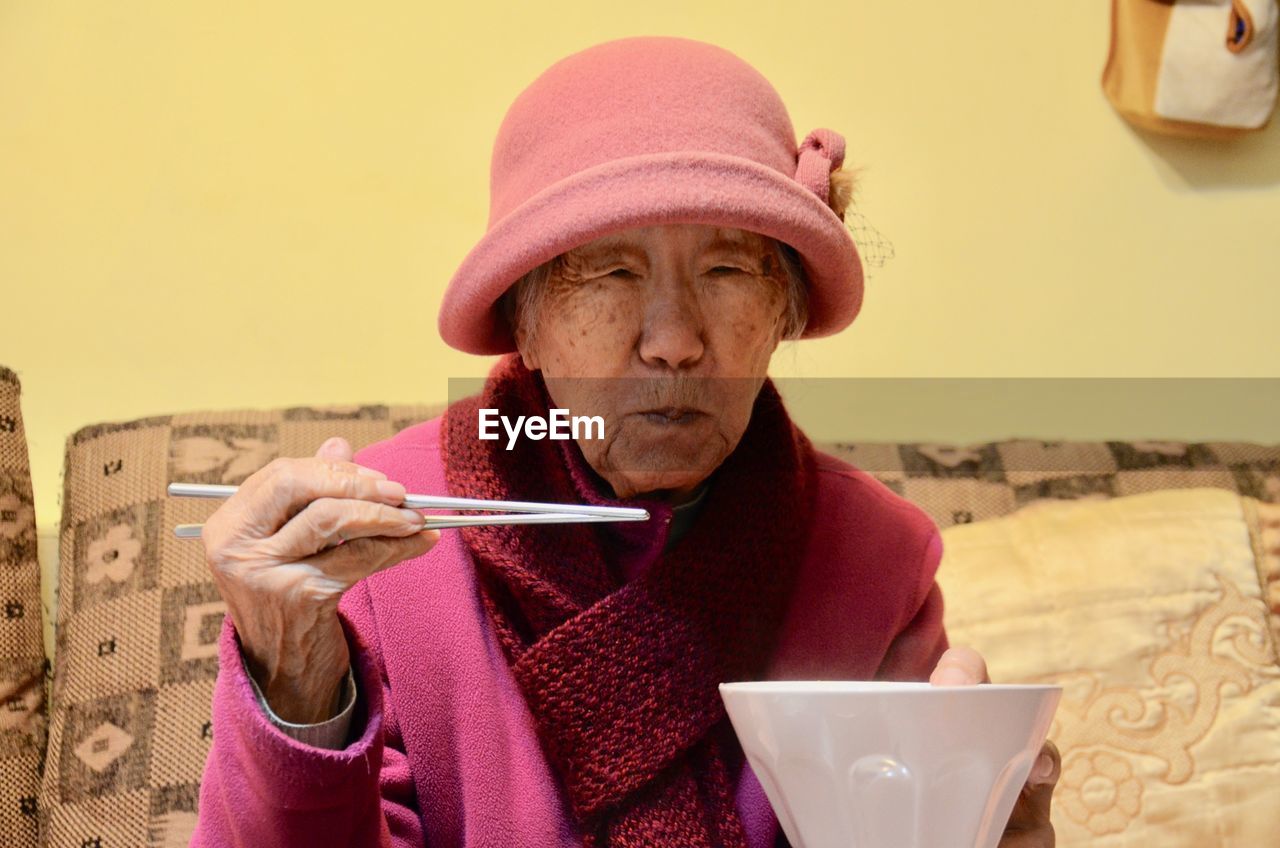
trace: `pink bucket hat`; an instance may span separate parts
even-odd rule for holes
[[[815,129],[797,146],[790,117],[778,93],[758,71],[725,48],[681,37],[641,36],[609,41],[572,54],[550,66],[514,100],[499,128],[491,159],[490,209],[488,231],[461,262],[445,293],[438,319],[442,339],[457,350],[484,355],[515,351],[515,342],[497,301],[526,272],[564,252],[617,230],[668,223],[708,224],[753,231],[787,243],[799,252],[809,281],[809,317],[802,338],[830,335],[849,325],[861,309],[863,268],[851,233],[829,204],[829,173],[843,164],[844,138],[832,129]]]

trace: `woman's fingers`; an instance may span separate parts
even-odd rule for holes
[[[344,471],[386,480],[386,475],[382,472],[358,464],[352,461],[353,451],[348,441],[341,436],[332,436],[320,445],[313,457],[336,471]],[[260,468],[239,484],[237,495],[247,496],[272,477],[275,472],[279,470],[282,461],[290,458],[279,458]]]
[[[331,577],[349,586],[370,575],[427,552],[435,545],[439,538],[439,530],[423,530],[404,537],[367,537],[357,538],[309,558],[305,562]]]
[[[1032,830],[1006,831],[999,843],[997,848],[1055,848],[1056,842],[1055,831],[1050,823]]]
[[[387,479],[385,473],[372,468],[360,465],[352,461],[354,453],[348,441],[340,436],[332,436],[318,447],[315,457],[328,461],[333,468],[382,479]]]
[[[350,462],[354,454],[349,442],[341,436],[332,436],[319,446],[315,455],[319,458]]]
[[[1046,740],[1036,764],[1033,769],[1029,779],[1030,783],[1055,786],[1061,774],[1061,754],[1055,743],[1051,740]]]
[[[353,584],[372,573],[428,551],[440,537],[436,531],[424,531],[422,514],[402,507],[406,488],[381,472],[355,464],[350,443],[337,437],[325,441],[311,458],[277,458],[253,473],[206,521],[201,535],[207,562],[216,585],[239,632],[242,647],[261,669],[273,669],[274,690],[259,680],[279,715],[308,717],[322,712],[331,699],[335,681],[345,670],[347,648],[336,610],[342,596]]]
[[[940,659],[930,677],[930,683],[943,686],[972,685],[983,683],[991,683],[985,661],[976,650],[962,645],[948,649]]]
[[[229,511],[240,516],[236,524],[249,535],[262,538],[272,535],[313,501],[322,498],[342,498],[396,505],[402,503],[406,493],[402,483],[334,466],[335,460],[319,457],[304,458],[277,458],[254,474],[262,474],[263,478],[247,490],[243,486],[226,504]]]
[[[1045,743],[1016,803],[1001,843],[1001,848],[1020,848],[1024,846],[1052,846],[1054,833],[1051,822],[1051,808],[1052,796],[1061,772],[1061,756],[1055,744],[1050,740]]]
[[[298,559],[310,556],[326,548],[348,540],[373,536],[403,537],[422,530],[425,525],[423,515],[415,510],[395,507],[375,502],[342,498],[323,497],[312,501],[290,519],[272,536],[264,542],[264,549],[269,556],[280,560]]]

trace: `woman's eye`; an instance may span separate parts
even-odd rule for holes
[[[606,276],[617,276],[623,278],[627,278],[636,276],[634,272],[624,268],[617,268],[607,273]]]
[[[727,273],[731,274],[736,273],[747,273],[743,269],[732,266],[716,266],[711,269],[710,273],[718,275],[724,275]]]

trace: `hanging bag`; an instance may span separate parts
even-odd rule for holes
[[[1132,124],[1147,130],[1181,136],[1228,138],[1264,128],[1276,106],[1280,60],[1277,49],[1277,32],[1280,10],[1278,0],[1112,0],[1111,44],[1102,80],[1104,92],[1115,109]]]

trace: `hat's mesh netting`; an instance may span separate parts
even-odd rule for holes
[[[851,204],[845,211],[844,219],[847,228],[851,231],[864,266],[864,275],[868,279],[874,276],[874,272],[881,268],[896,255],[893,243],[879,231],[855,205]]]

